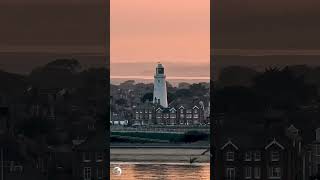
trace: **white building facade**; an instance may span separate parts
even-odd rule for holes
[[[167,94],[166,77],[164,70],[164,68],[162,64],[158,63],[157,67],[156,68],[156,72],[154,76],[154,84],[153,99],[153,103],[156,104],[160,104],[162,107],[167,108],[168,106]]]

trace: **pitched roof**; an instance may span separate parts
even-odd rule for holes
[[[283,150],[285,149],[284,146],[282,146],[274,137],[273,141],[272,141],[264,148],[267,149],[269,148],[273,145],[275,145],[279,147]]]
[[[239,149],[238,146],[237,146],[229,139],[227,143],[226,143],[221,147],[221,151],[222,150],[228,146],[230,145],[233,146],[237,151]]]

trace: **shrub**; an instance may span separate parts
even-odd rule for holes
[[[205,132],[195,131],[189,131],[185,133],[183,137],[183,142],[189,143],[198,141],[203,140],[209,139],[208,138],[208,134],[204,133]]]

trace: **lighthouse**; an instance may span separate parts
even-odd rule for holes
[[[164,69],[163,65],[160,63],[158,63],[154,77],[154,86],[153,99],[153,103],[155,104],[159,104],[164,107],[166,108],[168,107],[167,96],[166,75],[165,77]]]

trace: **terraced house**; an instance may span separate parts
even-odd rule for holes
[[[169,106],[165,108],[160,105],[149,103],[145,103],[134,108],[134,115],[133,124],[146,125],[155,125],[153,124],[162,125],[191,125],[208,124],[208,118],[206,115],[206,109],[203,102],[199,100],[199,102],[190,103],[186,104],[174,103],[170,104]]]

